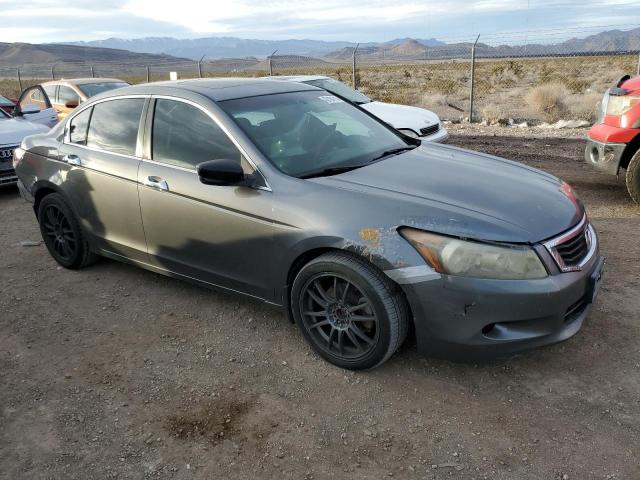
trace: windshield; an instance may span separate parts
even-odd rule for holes
[[[115,89],[125,87],[130,85],[126,82],[103,82],[99,83],[93,83],[81,84],[77,85],[80,90],[88,97],[91,97],[100,93]]]
[[[391,150],[413,148],[391,130],[359,109],[337,97],[322,91],[305,91],[259,96],[223,101],[218,103],[275,166],[283,172],[292,176],[303,177],[326,170],[347,167],[359,167],[378,159]]]
[[[349,87],[343,83],[333,79],[319,79],[315,80],[311,80],[302,82],[311,85],[316,86],[342,97],[353,103],[358,104],[370,103],[372,100],[360,92]]]

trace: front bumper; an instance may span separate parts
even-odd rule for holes
[[[597,292],[605,261],[597,250],[581,271],[556,274],[537,280],[492,280],[458,277],[443,275],[436,278],[402,285],[413,313],[418,347],[421,354],[461,361],[471,361],[481,359],[509,356],[534,348],[559,342],[569,338],[579,331],[589,311]]]
[[[585,161],[600,171],[613,175],[617,175],[619,170],[621,158],[626,147],[625,143],[610,143],[597,141],[589,138],[585,150]]]

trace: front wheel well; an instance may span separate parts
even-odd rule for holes
[[[638,150],[640,150],[640,134],[638,134],[628,143],[623,152],[620,162],[619,167],[624,169],[628,168],[631,159]]]
[[[48,195],[54,193],[56,193],[56,190],[52,188],[48,187],[42,187],[37,190],[34,195],[34,202],[33,207],[37,217],[37,214],[38,210],[41,200],[44,198]]]
[[[322,247],[307,251],[298,256],[292,263],[287,276],[287,283],[285,289],[285,310],[288,318],[291,323],[295,323],[291,309],[291,288],[296,277],[299,272],[307,263],[324,254],[330,252],[342,252],[347,253],[369,260],[353,252],[337,248],[326,247]],[[413,313],[402,288],[395,282],[391,280],[396,286],[405,300],[411,322],[410,335],[412,335],[413,327]],[[373,268],[378,268],[375,264]]]

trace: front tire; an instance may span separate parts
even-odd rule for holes
[[[42,199],[38,207],[38,212],[37,216],[43,240],[49,252],[59,265],[69,269],[78,269],[93,263],[98,257],[90,251],[88,242],[74,214],[62,196],[56,193],[51,193]]]
[[[625,177],[627,189],[631,197],[636,203],[640,203],[640,148],[634,155],[631,159],[626,171],[626,175]]]
[[[291,308],[295,320],[306,339],[317,353],[327,361],[343,368],[355,370],[373,368],[387,361],[403,342],[407,334],[409,316],[406,301],[398,286],[372,265],[360,257],[344,252],[332,252],[321,255],[304,266],[297,275],[292,285]]]

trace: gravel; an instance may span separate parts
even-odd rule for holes
[[[0,478],[140,478],[287,478],[306,479],[349,478],[470,479],[640,479],[640,298],[637,293],[640,286],[640,208],[630,201],[620,181],[592,170],[582,163],[583,133],[533,132],[528,129],[453,126],[451,143],[509,157],[558,175],[575,186],[600,234],[607,267],[601,293],[583,330],[570,341],[510,359],[482,364],[459,364],[419,357],[411,340],[387,363],[374,371],[355,373],[342,370],[319,360],[280,311],[256,301],[204,289],[106,259],[82,271],[69,271],[57,267],[42,245],[31,207],[20,200],[14,188],[0,190],[0,398]]]

